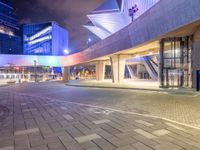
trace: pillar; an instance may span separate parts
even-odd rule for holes
[[[124,78],[125,68],[126,63],[126,59],[128,59],[127,56],[123,55],[114,55],[110,57],[112,72],[112,79],[113,83],[118,83],[122,82]]]
[[[64,82],[66,83],[69,82],[70,78],[70,67],[64,67],[62,70],[63,83]]]
[[[164,60],[164,40],[163,38],[160,42],[159,57],[159,64],[158,69],[159,71],[158,72],[159,86],[160,87],[162,87],[160,88],[164,87],[164,74],[163,70]]]
[[[105,63],[103,62],[99,62],[95,64],[96,74],[96,80],[103,81],[105,76]]]
[[[197,78],[196,74],[197,70],[200,70],[200,27],[194,34],[193,39],[193,43],[192,58],[192,87],[195,88],[197,87]]]

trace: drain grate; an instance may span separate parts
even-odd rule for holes
[[[9,111],[10,112],[8,108],[6,106],[0,105],[0,121],[2,121],[6,119],[9,115]]]

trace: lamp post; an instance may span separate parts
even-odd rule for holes
[[[37,62],[38,61],[34,60],[34,72],[35,82],[37,82],[37,78],[36,67]]]
[[[139,9],[137,5],[135,3],[135,6],[131,7],[129,10],[129,16],[132,17],[132,23],[134,20],[134,16],[137,11],[139,11]]]

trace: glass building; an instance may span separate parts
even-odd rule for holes
[[[23,34],[23,46],[24,54],[29,55],[55,55],[57,56],[64,55],[66,50],[68,49],[68,31],[60,26],[55,22],[49,22],[45,23],[31,24],[24,25],[22,26]]]
[[[17,26],[17,19],[15,15],[13,13],[13,5],[12,0],[0,0],[0,54],[21,54],[22,52],[22,50],[20,32],[19,28]]]

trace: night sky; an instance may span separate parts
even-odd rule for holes
[[[20,24],[25,23],[33,23],[49,21],[56,21],[62,26],[68,29],[69,33],[69,48],[71,52],[72,53],[83,50],[83,49],[87,48],[87,46],[86,42],[88,38],[91,38],[93,43],[97,42],[99,39],[81,25],[85,24],[88,20],[86,14],[88,13],[100,5],[104,0],[14,0],[15,14],[18,16]]]

